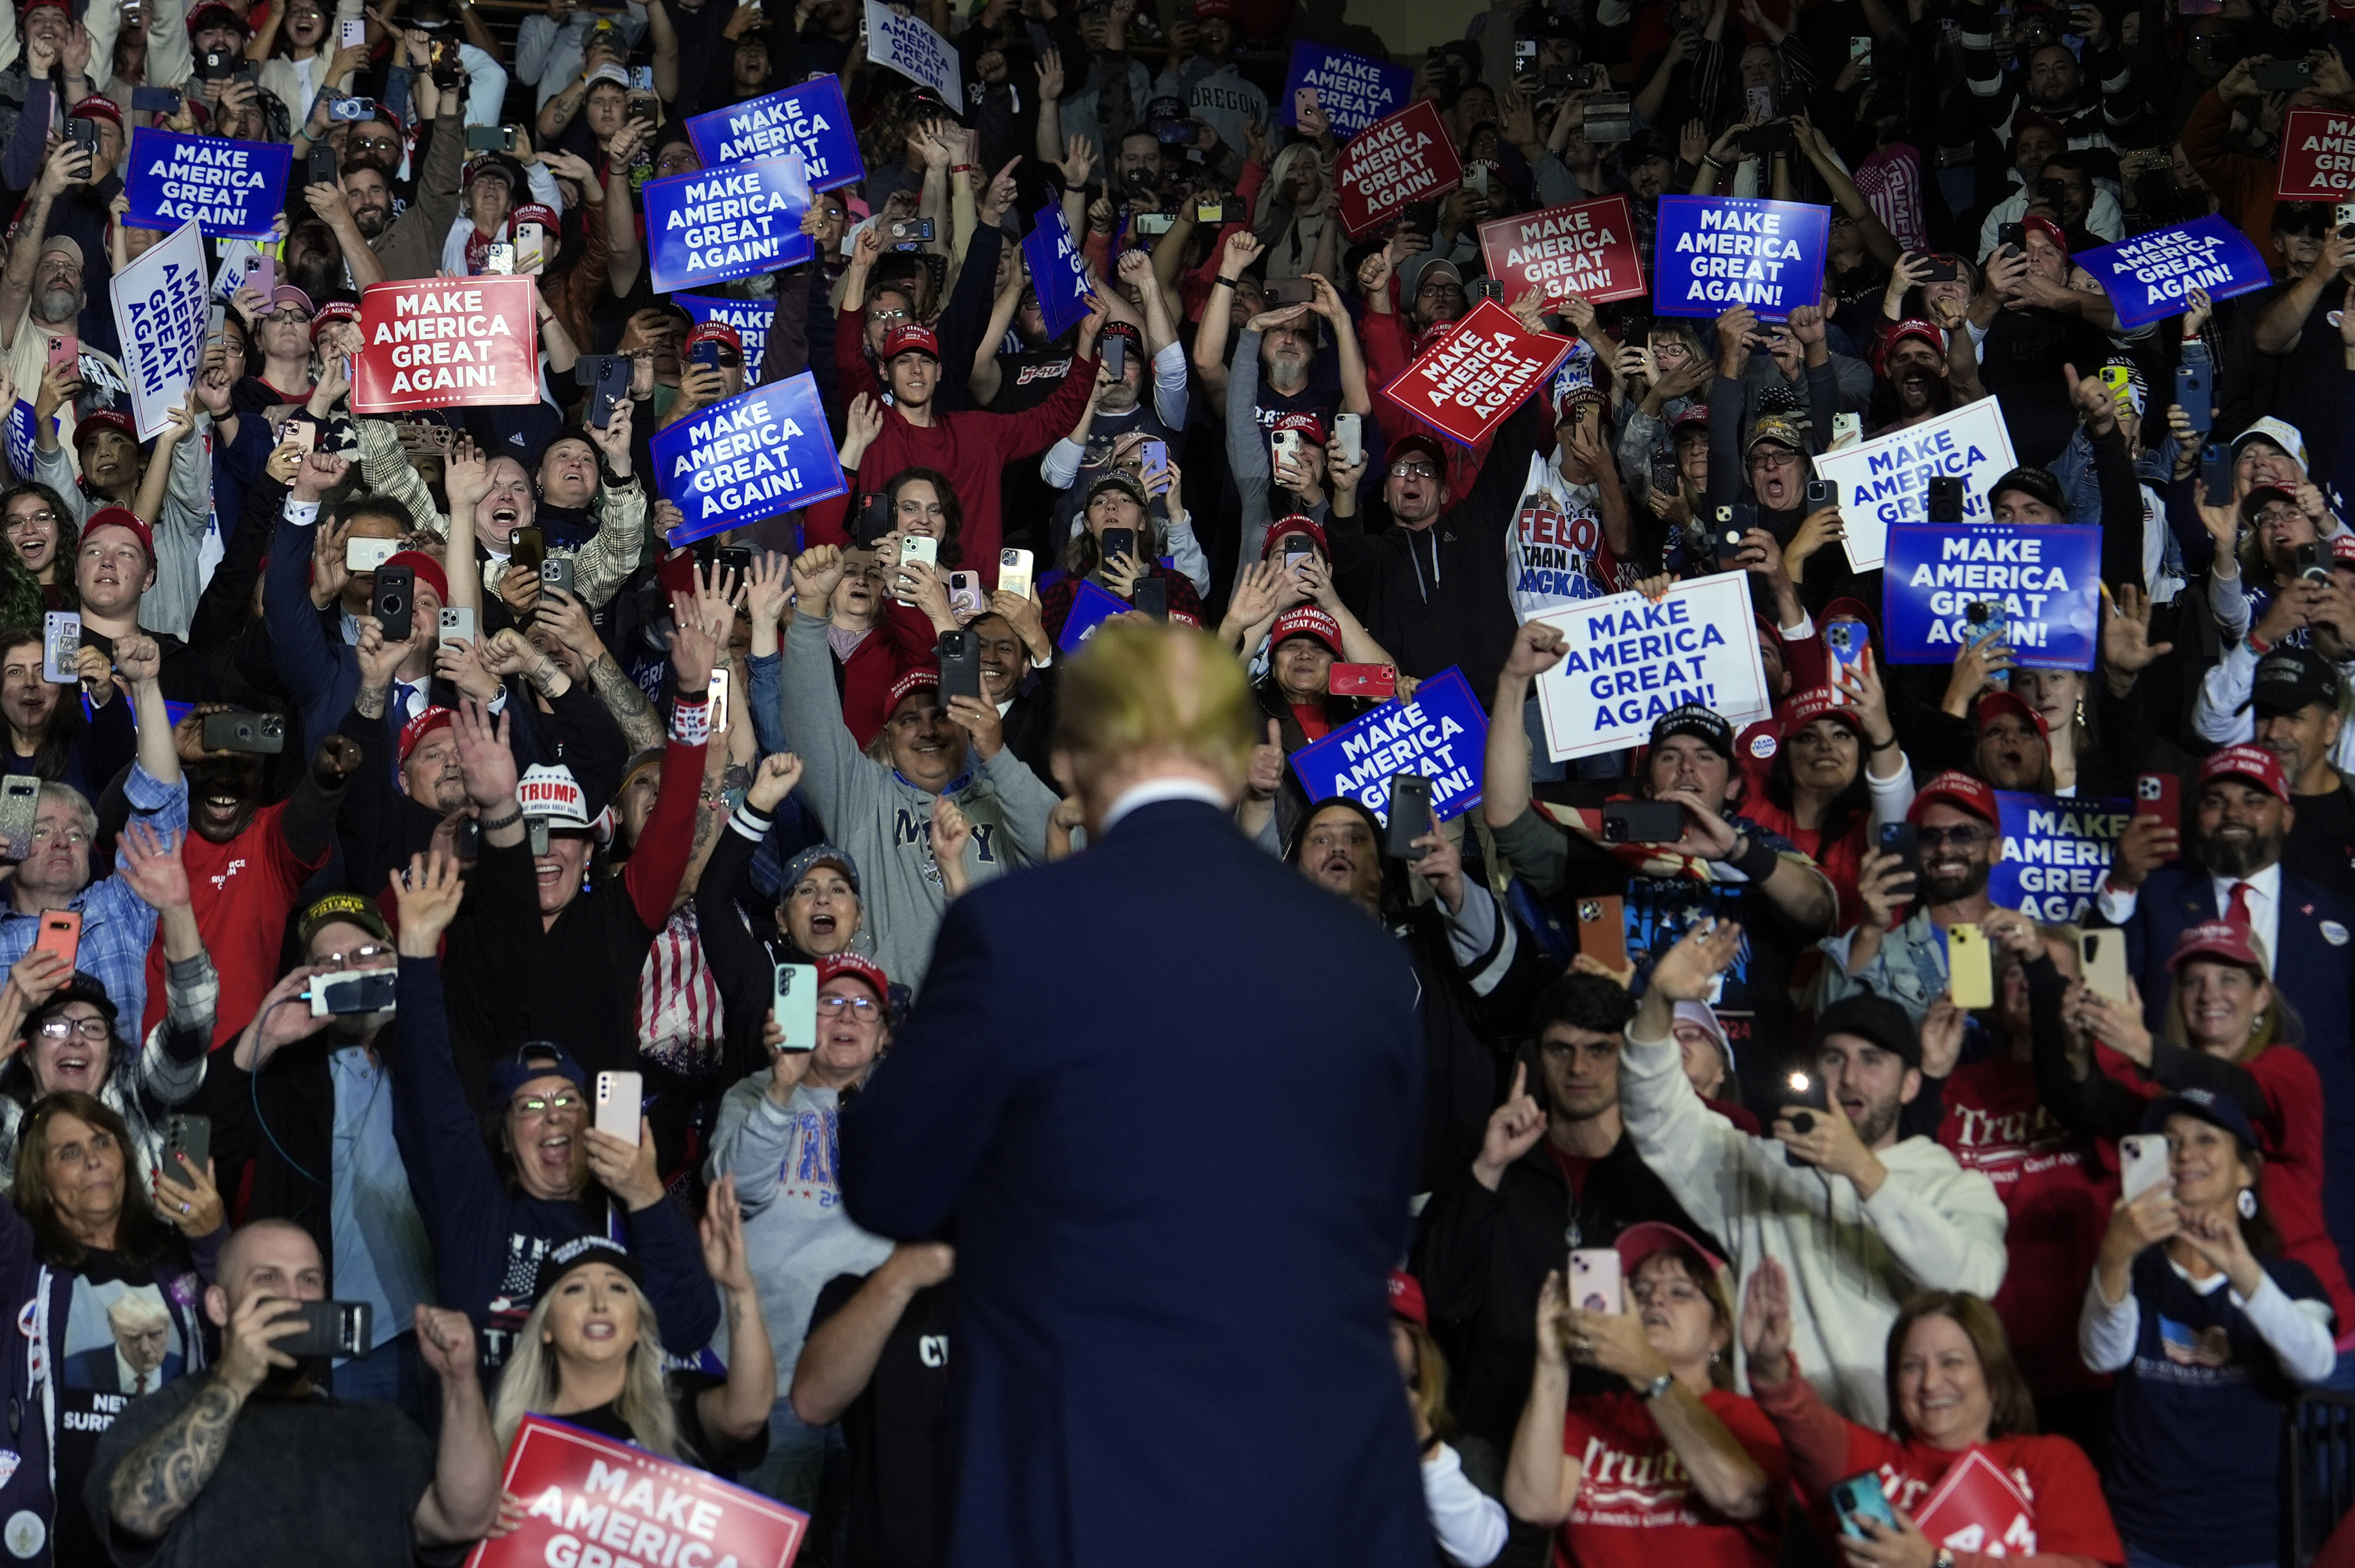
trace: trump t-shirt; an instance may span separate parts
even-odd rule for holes
[[[1537,615],[1632,588],[1640,575],[1631,564],[1619,561],[1604,541],[1596,487],[1569,484],[1542,454],[1530,458],[1530,470],[1506,540],[1508,584],[1518,618],[1525,623]]]
[[[1691,1478],[1637,1393],[1622,1392],[1572,1399],[1565,1415],[1564,1454],[1582,1461],[1583,1473],[1577,1497],[1558,1537],[1561,1556],[1581,1568],[1653,1568],[1671,1562],[1680,1568],[1772,1568],[1779,1560],[1780,1510],[1772,1507],[1758,1520],[1733,1522],[1718,1515],[1691,1489]],[[1789,1469],[1780,1436],[1753,1400],[1713,1388],[1701,1400],[1767,1475],[1770,1496],[1780,1499],[1789,1486]]]

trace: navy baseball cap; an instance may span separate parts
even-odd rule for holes
[[[2262,1147],[2245,1112],[2236,1099],[2203,1086],[2194,1086],[2151,1101],[2141,1120],[2144,1132],[2162,1132],[2169,1117],[2180,1114],[2201,1119],[2232,1134],[2244,1146],[2253,1150]]]
[[[517,1091],[528,1082],[546,1076],[561,1076],[585,1088],[588,1079],[577,1061],[560,1046],[547,1041],[527,1042],[511,1054],[496,1060],[489,1075],[489,1107],[496,1111],[504,1111]]]
[[[552,1248],[541,1261],[535,1282],[533,1303],[545,1299],[569,1272],[590,1264],[604,1263],[621,1271],[643,1289],[646,1279],[642,1263],[623,1245],[604,1235],[592,1234],[581,1236]]]

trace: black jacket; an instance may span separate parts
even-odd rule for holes
[[[1435,1195],[1422,1216],[1412,1261],[1435,1324],[1454,1328],[1463,1386],[1455,1409],[1465,1431],[1508,1448],[1532,1376],[1535,1354],[1534,1314],[1546,1273],[1565,1269],[1570,1249],[1610,1246],[1624,1229],[1646,1220],[1673,1224],[1723,1256],[1723,1247],[1689,1218],[1624,1132],[1612,1151],[1591,1167],[1576,1200],[1544,1139],[1506,1171],[1493,1193],[1474,1178],[1467,1160],[1449,1185]]]

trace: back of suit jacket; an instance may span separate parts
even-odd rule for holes
[[[917,1010],[842,1125],[845,1199],[859,1225],[894,1238],[948,1238],[957,1246],[951,1563],[1297,1564],[1428,1564],[1433,1553],[1387,1322],[1383,1277],[1404,1249],[1423,1071],[1411,968],[1378,923],[1250,846],[1214,807],[1179,800],[1140,808],[1082,856],[987,885],[951,906]]]

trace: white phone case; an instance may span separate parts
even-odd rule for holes
[[[2137,1134],[2121,1138],[2118,1141],[2122,1176],[2122,1195],[2130,1202],[2169,1180],[2170,1160],[2167,1139],[2160,1134]]]
[[[1620,1255],[1614,1248],[1574,1249],[1570,1255],[1569,1302],[1572,1307],[1583,1311],[1616,1315],[1625,1311]]]
[[[637,1072],[605,1072],[599,1073],[596,1080],[594,1125],[596,1129],[620,1139],[634,1147],[639,1142],[643,1076]]]

